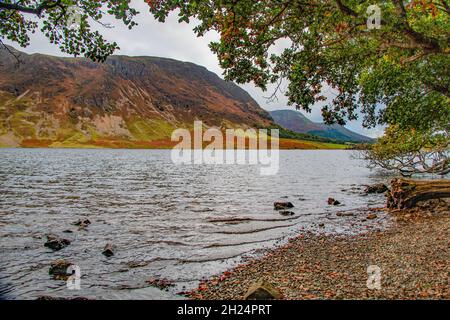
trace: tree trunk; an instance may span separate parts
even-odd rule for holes
[[[408,209],[414,207],[418,202],[435,199],[450,198],[450,180],[421,180],[399,179],[393,179],[391,183],[391,189],[388,193],[387,207],[394,209]]]

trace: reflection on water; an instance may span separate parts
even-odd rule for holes
[[[381,205],[384,201],[383,195],[363,196],[360,189],[361,185],[389,181],[388,177],[378,176],[367,169],[347,151],[281,151],[279,173],[274,176],[260,176],[258,166],[242,165],[173,165],[170,160],[170,150],[115,150],[1,149],[0,155],[0,295],[9,298],[33,299],[40,295],[81,296],[104,298],[174,298],[177,291],[194,286],[199,279],[218,273],[232,266],[258,249],[268,248],[280,243],[302,230],[335,233],[357,233],[383,225],[388,219],[382,215],[374,221],[362,221],[365,215],[359,208]],[[63,281],[52,280],[48,274],[49,263],[59,258],[67,259],[81,267],[81,291],[68,291]],[[43,246],[47,233],[53,233],[73,241],[69,246],[57,252],[53,252]],[[152,277],[161,277],[173,280],[178,284],[167,293],[148,286],[145,281]],[[293,202],[295,215],[286,217],[273,210],[273,202],[278,200]],[[107,242],[116,245],[116,254],[108,259],[100,253]],[[71,223],[86,216],[92,223],[86,230],[80,230]],[[331,208],[325,201],[331,196],[342,202],[344,206]],[[357,209],[354,216],[336,217],[336,211]]]

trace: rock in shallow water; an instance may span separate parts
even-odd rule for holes
[[[67,273],[68,268],[73,264],[69,261],[61,259],[60,259],[51,263],[51,265],[49,269],[49,274],[53,276],[54,279],[63,280],[65,280],[71,275]]]
[[[387,186],[385,184],[381,183],[380,183],[378,184],[377,184],[369,186],[366,187],[365,192],[366,193],[370,194],[371,193],[378,193],[380,194],[385,192],[389,190]]]
[[[289,208],[293,208],[295,206],[290,202],[275,202],[274,205],[274,209],[277,210],[281,210]]]
[[[86,219],[80,219],[72,224],[76,226],[80,227],[77,229],[79,230],[86,230],[89,225],[91,224],[90,220],[85,218]]]
[[[112,244],[108,243],[109,244],[106,244],[104,249],[102,253],[104,255],[108,257],[113,256],[114,254],[114,246]]]
[[[295,214],[294,212],[290,211],[279,211],[280,214],[284,216],[291,216]]]
[[[47,235],[47,242],[43,245],[53,250],[57,251],[67,246],[71,243],[69,240],[61,238],[55,235]]]
[[[327,202],[329,205],[333,205],[336,206],[341,204],[341,203],[333,198],[329,197],[331,198],[328,198]]]

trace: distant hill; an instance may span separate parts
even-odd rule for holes
[[[276,110],[269,113],[277,124],[287,129],[298,133],[314,135],[339,141],[359,143],[364,142],[373,142],[374,139],[356,133],[340,125],[333,125],[329,126],[322,123],[317,123],[310,120],[299,111],[291,110]]]
[[[110,56],[104,64],[95,63],[85,58],[65,58],[39,54],[27,54],[8,47],[21,59],[21,64],[5,49],[0,50],[0,146],[82,147],[86,146],[105,147],[163,147],[169,139],[174,128],[192,128],[194,120],[201,120],[208,126],[235,128],[266,127],[274,123],[268,112],[262,109],[248,93],[232,82],[226,82],[214,73],[199,65],[165,58],[153,57]]]

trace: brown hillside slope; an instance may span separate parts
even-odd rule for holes
[[[191,128],[194,120],[203,120],[206,126],[241,127],[265,126],[272,123],[269,114],[258,106],[248,93],[233,83],[226,82],[205,68],[194,64],[165,58],[112,56],[103,64],[98,64],[82,58],[63,58],[37,54],[30,55],[15,51],[20,57],[21,65],[5,50],[0,50],[0,146],[67,146],[150,147],[165,147],[173,128]]]

